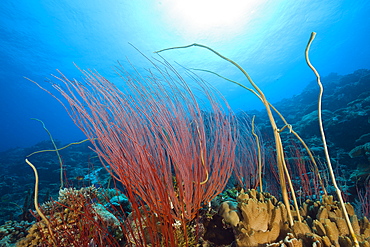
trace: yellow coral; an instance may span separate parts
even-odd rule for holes
[[[240,222],[233,221],[232,226],[236,236],[236,242],[238,247],[268,246],[272,247],[279,246],[314,246],[329,247],[333,246],[344,247],[352,247],[354,244],[352,239],[339,202],[335,201],[332,196],[323,196],[322,201],[312,201],[308,200],[302,205],[301,210],[302,222],[296,221],[293,227],[288,227],[288,220],[285,205],[277,201],[274,197],[267,193],[260,193],[254,190],[250,190],[245,193],[241,193],[237,199],[238,203],[238,207],[232,210],[239,215]],[[365,247],[370,246],[370,223],[366,217],[359,221],[352,206],[348,202],[345,206],[349,214],[354,231],[361,247]],[[224,209],[220,211],[225,221],[230,223],[230,206],[227,202],[223,204]]]

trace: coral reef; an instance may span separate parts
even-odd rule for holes
[[[354,245],[340,205],[332,196],[321,196],[321,191],[314,193],[309,201],[303,195],[300,199],[300,218],[290,205],[294,220],[294,225],[290,227],[286,206],[269,193],[259,193],[255,190],[239,193],[235,190],[228,190],[218,196],[205,208],[207,203],[198,204],[204,207],[199,211],[194,209],[195,221],[189,216],[189,222],[174,220],[163,220],[161,214],[152,211],[148,204],[141,202],[133,209],[127,197],[116,190],[105,190],[94,186],[78,189],[67,188],[60,191],[58,199],[46,202],[42,206],[42,210],[47,216],[54,231],[50,233],[45,222],[34,212],[38,222],[34,223],[6,221],[20,216],[24,219],[31,219],[27,213],[31,207],[32,191],[27,192],[26,202],[21,208],[25,187],[31,187],[33,178],[14,168],[19,167],[25,155],[29,154],[31,150],[16,149],[9,152],[6,158],[0,157],[4,172],[0,177],[1,208],[0,217],[5,224],[0,227],[0,246],[9,246],[21,238],[17,246],[40,246],[53,245],[52,239],[56,240],[59,246],[120,246],[124,242],[133,246],[162,245],[174,245],[163,241],[173,238],[177,239],[172,241],[180,246],[201,244],[205,246],[301,246],[338,246],[342,247]],[[332,75],[325,79],[330,82],[323,103],[325,109],[323,113],[331,148],[339,177],[338,181],[343,192],[351,200],[361,198],[360,194],[356,197],[355,185],[363,189],[366,182],[368,186],[361,203],[369,209],[370,141],[369,125],[370,103],[370,92],[368,88],[370,80],[370,70],[359,70],[347,76]],[[296,130],[305,138],[317,155],[323,151],[317,128],[316,93],[312,90],[307,90],[298,97],[285,103],[281,110]],[[108,184],[110,178],[101,167],[92,172],[86,166],[85,161],[89,160],[94,153],[80,150],[76,147],[69,150],[63,150],[65,165],[70,176],[77,178],[72,182],[91,184],[100,183]],[[60,184],[54,154],[47,153],[33,159],[39,160],[41,176],[47,178],[41,186],[55,192]],[[366,217],[359,219],[359,212],[354,210],[353,205],[345,204],[360,246],[370,246],[370,223]],[[272,129],[256,114],[260,122],[259,127],[264,134]],[[302,177],[296,177],[294,186],[302,191],[303,183]],[[168,131],[162,128],[160,133],[164,141],[169,139]],[[213,179],[203,180],[204,176],[199,176],[200,185],[207,184]],[[44,147],[51,143],[42,143],[32,149],[51,149]],[[173,200],[169,200],[167,213],[173,211]],[[163,201],[154,199],[158,203],[159,213],[163,208]],[[185,202],[175,193],[173,198],[182,203]],[[301,163],[307,157],[299,156],[295,158]],[[41,196],[50,199],[48,191],[44,191]],[[176,180],[175,192],[182,188]],[[126,232],[132,238],[123,239]],[[125,216],[114,210],[120,208]],[[164,224],[172,231],[165,232]],[[163,199],[167,200],[168,194],[163,193]],[[363,216],[370,211],[362,209]],[[156,235],[146,239],[145,234]],[[196,146],[202,147],[203,142],[198,142]],[[50,172],[50,167],[54,167],[56,172]],[[133,211],[128,218],[125,213]],[[267,184],[269,191],[274,187]],[[139,243],[138,239],[143,239],[144,243]],[[299,173],[303,175],[313,171]],[[312,200],[316,196],[320,201]],[[293,158],[286,158],[293,163]],[[293,149],[301,148],[293,145]],[[193,132],[198,132],[196,127]]]
[[[52,240],[60,246],[102,246],[109,243],[109,246],[119,246],[118,243],[122,236],[122,231],[120,222],[117,217],[107,210],[102,204],[107,203],[113,196],[118,194],[118,191],[113,192],[109,190],[108,191],[90,186],[79,190],[68,188],[60,190],[58,201],[52,201],[44,203],[41,207],[42,211],[48,218],[49,223],[52,227],[52,235],[48,230],[46,223],[41,220],[31,226],[26,237],[20,240],[16,246],[46,246],[53,245]]]
[[[260,193],[255,190],[249,190],[245,193],[241,193],[237,198],[237,207],[228,201],[223,202],[221,207],[219,213],[223,218],[224,222],[231,226],[235,234],[237,247],[244,247],[275,246],[317,246],[328,247],[332,246],[349,247],[354,245],[349,234],[348,227],[345,222],[343,212],[340,206],[339,202],[333,200],[333,196],[323,196],[321,201],[306,200],[300,208],[301,221],[298,221],[296,212],[292,211],[295,216],[295,222],[293,226],[289,227],[286,210],[285,206],[274,197],[267,193]],[[356,215],[352,206],[347,203],[346,206],[348,212],[360,246],[370,246],[370,223],[366,217],[359,220]]]
[[[34,222],[30,222],[22,221],[19,222],[15,221],[6,221],[5,224],[0,226],[0,246],[3,247],[11,246],[15,244],[18,240],[26,236],[29,228],[34,224]]]
[[[44,141],[27,148],[17,148],[4,152],[0,152],[0,163],[2,170],[0,177],[0,226],[9,220],[26,221],[33,221],[34,217],[28,211],[34,209],[33,200],[34,178],[23,158],[35,151],[54,149],[50,141]],[[92,185],[107,187],[109,181],[113,182],[111,177],[107,171],[103,167],[96,155],[89,147],[88,143],[79,144],[60,151],[63,158],[63,165],[66,171],[64,177],[68,187],[79,188]],[[44,152],[32,156],[32,160],[37,166],[40,178],[40,184],[39,199],[40,203],[48,201],[52,198],[57,200],[60,184],[60,180],[59,175],[60,171],[57,158],[55,152]],[[58,146],[62,146],[58,141]]]
[[[237,207],[226,207],[225,205],[233,204],[227,201],[222,203],[220,213],[224,218],[225,222],[232,225],[235,233],[237,246],[246,247],[260,246],[263,244],[271,243],[277,240],[279,236],[288,233],[288,221],[286,207],[274,197],[267,193],[259,193],[255,190],[250,190],[245,193],[242,192],[237,198]]]
[[[346,195],[348,200],[354,202],[357,198],[357,188],[363,188],[367,178],[370,174],[369,167],[370,163],[368,153],[366,150],[367,146],[370,141],[370,92],[369,88],[370,84],[370,70],[364,69],[359,69],[350,74],[342,76],[334,73],[322,78],[325,90],[322,103],[323,113],[323,124],[324,126],[333,165],[334,164],[337,177],[337,181],[342,190]],[[317,100],[318,88],[315,82],[311,82],[303,92],[291,98],[282,100],[274,105],[292,126],[295,131],[299,133],[316,157],[324,157],[322,142],[320,139],[319,126],[317,122]],[[267,137],[263,139],[268,142],[268,135],[272,136],[271,128],[263,111],[246,112],[250,115],[256,115],[256,125]],[[284,146],[288,147],[291,143],[290,133],[287,130],[283,135]],[[334,189],[329,185],[326,189],[330,194]],[[279,118],[277,122],[279,126],[285,125]],[[300,157],[304,160],[308,157]]]
[[[356,158],[358,160],[357,163],[357,169],[351,175],[352,178],[356,178],[357,180],[361,179],[366,180],[370,175],[370,142],[361,145],[359,145],[354,148],[349,152],[349,156],[352,158]]]

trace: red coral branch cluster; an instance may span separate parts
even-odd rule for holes
[[[225,101],[217,102],[218,94],[194,75],[189,75],[197,85],[201,98],[195,96],[183,78],[170,66],[160,67],[156,65],[156,72],[151,72],[147,78],[138,74],[132,76],[120,66],[117,72],[125,80],[124,90],[120,90],[112,83],[96,72],[80,70],[84,76],[83,82],[69,79],[62,74],[56,78],[63,85],[53,84],[54,88],[58,90],[67,101],[70,107],[65,106],[73,120],[92,142],[97,153],[114,177],[123,184],[131,195],[131,199],[135,198],[143,201],[157,217],[168,220],[169,227],[178,220],[184,225],[195,217],[202,205],[207,204],[223,190],[232,171],[235,157],[236,125],[234,117]],[[204,107],[208,107],[208,111],[203,111]]]

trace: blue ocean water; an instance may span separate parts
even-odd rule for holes
[[[161,1],[139,0],[135,1],[113,0],[36,0],[32,1],[24,0],[14,1],[4,0],[0,7],[0,141],[0,151],[16,147],[26,147],[49,138],[40,123],[30,118],[42,119],[55,138],[65,143],[85,138],[73,123],[61,105],[53,98],[24,77],[30,78],[48,88],[48,83],[44,80],[59,69],[70,78],[81,76],[73,63],[83,68],[97,69],[101,74],[114,81],[115,75],[112,69],[119,61],[128,66],[127,59],[138,68],[146,68],[149,64],[130,44],[135,46],[146,55],[155,57],[154,51],[169,47],[198,43],[210,46],[238,63],[247,70],[272,102],[299,94],[315,77],[304,61],[304,50],[311,33],[317,31],[317,37],[312,45],[310,59],[323,77],[332,72],[347,74],[357,69],[370,68],[370,17],[370,3],[366,1],[285,1],[281,0],[267,1],[181,1],[165,0]],[[247,84],[242,74],[233,67],[209,52],[198,48],[170,51],[161,54],[171,63],[177,62],[186,67],[211,70],[240,82]],[[261,104],[254,96],[234,85],[206,73],[199,74],[223,93],[235,111],[262,108]]]

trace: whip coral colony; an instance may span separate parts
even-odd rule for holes
[[[244,141],[238,120],[222,97],[212,87],[188,71],[186,80],[169,64],[164,60],[157,61],[151,65],[155,67],[145,76],[138,73],[130,74],[121,66],[117,67],[117,73],[125,82],[124,90],[120,90],[112,83],[95,71],[80,70],[83,75],[83,81],[71,80],[61,73],[54,77],[53,87],[63,96],[68,103],[53,95],[66,109],[75,123],[91,141],[95,151],[112,176],[124,186],[124,192],[131,204],[131,213],[122,217],[121,229],[125,237],[125,244],[131,246],[195,246],[201,241],[204,230],[201,225],[204,214],[203,210],[208,206],[208,217],[214,219],[215,213],[211,213],[213,199],[223,191],[233,171],[240,172],[240,163],[234,171],[236,157],[237,145],[243,145]],[[223,226],[232,228],[237,246],[337,246],[368,246],[370,224],[367,220],[359,221],[350,206],[344,203],[339,190],[336,185],[339,203],[335,202],[331,196],[323,195],[323,202],[306,201],[299,207],[286,163],[283,145],[279,134],[286,129],[296,135],[309,152],[308,148],[282,116],[268,101],[263,93],[252,80],[246,71],[233,61],[206,46],[194,44],[189,46],[164,49],[160,51],[198,46],[209,50],[238,68],[253,86],[253,90],[237,82],[227,79],[254,93],[265,105],[273,131],[275,142],[276,163],[283,204],[267,193],[258,193],[253,190],[246,193],[242,190],[236,197],[234,203],[225,200],[218,205]],[[262,181],[262,158],[258,156],[259,168],[254,170],[258,179],[252,182],[256,188]],[[285,124],[282,128],[278,128],[272,112],[276,111]],[[195,83],[200,95],[195,95],[189,85],[189,78]],[[248,141],[254,149],[261,144],[253,128],[253,133],[257,141]],[[314,37],[314,32],[307,46],[306,57],[309,66],[308,49]],[[321,180],[317,165],[314,170],[317,177]],[[96,231],[100,234],[110,234],[105,232]],[[257,155],[262,155],[259,147]],[[98,241],[92,237],[94,245]],[[242,178],[238,177],[239,182],[243,182]],[[106,238],[113,243],[114,239]],[[294,208],[290,206],[293,200]]]

